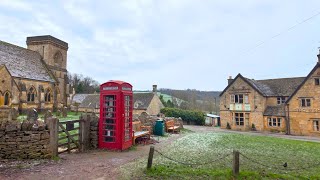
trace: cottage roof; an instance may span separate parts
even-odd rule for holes
[[[241,74],[238,74],[234,80],[228,85],[220,95],[220,96],[237,80],[235,79],[241,78],[246,82],[259,93],[264,96],[291,96],[295,91],[302,83],[305,79],[305,77],[284,78],[275,79],[259,80],[250,79],[242,76]]]
[[[133,95],[134,107],[132,108],[137,109],[147,109],[149,106],[154,96],[154,94],[150,92],[146,92],[148,93],[133,93]]]
[[[3,41],[0,41],[0,65],[5,65],[13,77],[17,77],[36,80],[42,81],[55,82],[54,78],[51,76],[46,68],[44,63],[41,58],[42,58],[39,53],[34,51],[17,46]]]
[[[304,77],[296,77],[294,78],[285,78],[273,79],[261,80],[257,80],[247,79],[249,83],[250,83],[254,86],[265,96],[291,96],[292,94],[303,81],[306,78]]]
[[[100,94],[88,94],[84,99],[82,102],[79,106],[81,108],[89,108],[93,109],[101,107],[100,106]]]
[[[264,116],[280,116],[284,117],[286,116],[285,111],[285,106],[283,105],[279,105],[277,106],[267,106],[266,110],[265,108]]]
[[[89,95],[91,94],[75,94],[72,98],[72,103],[71,101],[72,104],[75,103],[81,104],[85,98]]]

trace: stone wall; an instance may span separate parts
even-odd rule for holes
[[[99,118],[93,114],[91,115],[90,124],[90,147],[91,149],[95,149],[98,148],[98,130]]]
[[[0,158],[7,159],[24,159],[45,158],[49,158],[53,155],[50,150],[50,141],[49,139],[50,135],[47,129],[45,124],[40,122],[35,122],[39,125],[36,125],[32,122],[28,121],[24,121],[23,123],[15,121],[5,121],[0,123]]]
[[[3,121],[7,121],[9,116],[10,110],[10,108],[6,108],[2,107],[1,109],[0,107],[0,123]]]
[[[315,78],[319,78],[320,74],[320,67],[313,72],[309,78],[298,91],[291,99],[288,103],[289,103],[289,107],[290,129],[290,133],[294,135],[303,135],[320,136],[320,131],[316,131],[314,128],[313,121],[319,120],[320,114],[320,86],[315,84]],[[311,107],[301,107],[301,98],[309,98],[311,101]]]
[[[264,128],[263,114],[266,107],[266,98],[261,95],[246,82],[242,78],[238,78],[223,94],[220,98],[220,110],[221,128],[227,128],[228,122],[231,128],[231,129],[238,130],[251,130],[252,125],[253,123],[258,131],[263,131],[265,127]],[[235,110],[235,104],[231,102],[230,97],[233,94],[244,94],[248,95],[249,104],[236,104],[242,106],[242,110]],[[233,116],[235,112],[245,113],[249,113],[249,118],[244,119],[244,126],[236,125]],[[249,105],[249,109],[245,109],[245,105]]]

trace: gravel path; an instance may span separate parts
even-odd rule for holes
[[[113,152],[101,150],[96,150],[83,153],[75,153],[67,154],[67,153],[60,155],[61,159],[57,161],[49,160],[36,160],[20,161],[0,160],[0,179],[3,180],[10,179],[14,180],[25,179],[29,180],[56,179],[72,179],[76,180],[87,179],[118,179],[119,175],[118,169],[120,166],[139,158],[146,158],[150,147],[150,145],[138,145],[135,149],[123,152]],[[268,136],[306,141],[320,142],[320,137],[298,136],[292,136],[275,133],[250,132],[232,131],[213,127],[184,125],[185,128],[196,132],[215,132],[234,133],[247,134],[261,136]],[[174,134],[166,138],[161,138],[159,143],[154,144],[156,148],[162,148],[168,145],[175,140],[184,136],[184,134]]]
[[[0,179],[3,180],[10,179],[14,180],[25,179],[35,180],[66,179],[70,180],[93,179],[118,179],[119,172],[117,170],[120,166],[130,162],[138,158],[146,158],[150,147],[150,145],[139,145],[132,150],[121,152],[115,152],[100,150],[91,151],[84,153],[73,153],[69,154],[65,153],[60,155],[61,160],[55,161],[52,160],[40,161],[31,160],[27,161],[16,161],[0,160]],[[153,146],[160,148],[164,147],[184,135],[185,134],[173,134],[166,138],[161,138],[159,143],[157,143]]]

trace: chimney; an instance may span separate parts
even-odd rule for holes
[[[318,63],[320,63],[320,47],[318,48],[319,50],[319,54],[317,55],[318,59]]]
[[[228,81],[228,85],[231,84],[231,83],[233,80],[232,76],[229,76]]]
[[[156,94],[157,94],[157,85],[153,85],[153,93]]]

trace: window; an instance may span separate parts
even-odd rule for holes
[[[35,98],[35,88],[33,87],[31,87],[28,92],[27,95],[27,101],[30,102],[34,102]]]
[[[268,125],[271,127],[281,127],[281,120],[283,119],[274,117],[269,117],[268,120]]]
[[[249,122],[250,113],[249,115],[249,113],[245,113],[245,121],[248,122]]]
[[[249,104],[249,99],[248,95],[245,95],[244,98],[244,102],[247,104]]]
[[[315,78],[315,85],[320,85],[320,78]]]
[[[307,98],[304,98],[300,99],[301,104],[300,102],[301,106],[302,107],[310,107],[311,105],[311,99]]]
[[[244,126],[244,113],[235,113],[235,121],[236,125],[243,126]]]
[[[238,94],[234,94],[236,95],[231,95],[230,101],[232,102],[230,103],[237,103],[241,104],[245,102],[245,103],[249,103],[248,96],[249,95]]]
[[[45,93],[44,97],[45,95],[44,99],[45,97],[45,102],[51,102],[51,98],[52,94],[51,96],[52,92],[51,94],[51,89],[47,88],[49,89],[46,89]]]
[[[9,92],[6,92],[4,95],[4,105],[8,106],[10,101],[9,100],[10,96]]]
[[[277,103],[278,105],[283,104],[285,103],[286,99],[285,97],[277,97]]]
[[[314,131],[320,131],[319,124],[320,124],[320,120],[314,120],[313,123],[313,127]]]

